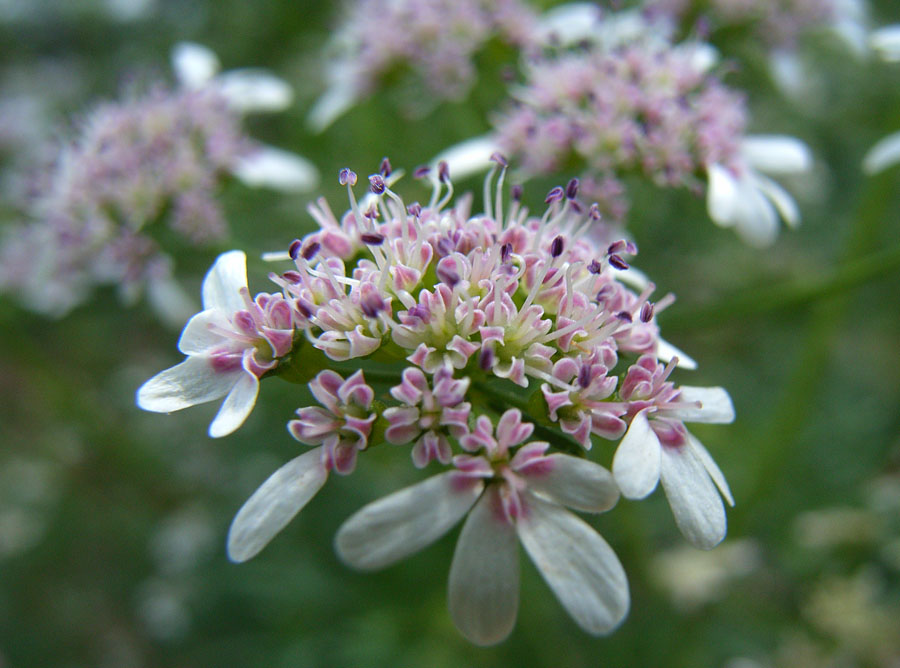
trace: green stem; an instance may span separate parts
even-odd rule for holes
[[[900,246],[887,250],[875,252],[861,258],[850,258],[829,275],[813,278],[800,278],[760,289],[742,291],[715,303],[673,313],[665,312],[664,328],[666,332],[714,326],[779,310],[788,309],[843,294],[868,282],[900,270]]]

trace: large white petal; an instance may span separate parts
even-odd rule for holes
[[[629,607],[629,595],[626,575],[614,551],[592,527],[562,507],[525,492],[526,515],[517,522],[517,532],[526,550],[543,577],[563,606],[583,630],[593,634],[608,634],[624,619]]]
[[[231,324],[221,310],[213,308],[196,313],[185,325],[178,343],[178,350],[186,355],[195,355],[204,353],[212,348],[220,345],[226,341],[225,337],[216,330],[221,327],[232,329]]]
[[[251,153],[239,159],[230,171],[245,184],[252,187],[266,187],[289,192],[310,190],[317,185],[319,178],[318,170],[310,161],[294,153],[266,146],[259,146]]]
[[[321,448],[316,448],[295,458],[280,468],[267,479],[242,506],[232,522],[227,539],[227,552],[231,561],[242,562],[254,557],[277,535],[324,485],[328,475],[321,461]]]
[[[668,362],[677,357],[676,367],[694,371],[698,366],[696,361],[691,357],[675,346],[662,338],[658,338],[656,355],[658,359],[664,362]]]
[[[199,44],[187,42],[182,42],[175,45],[171,55],[172,66],[176,77],[181,85],[191,89],[199,88],[207,84],[220,69],[220,63],[215,53],[206,47]]]
[[[690,434],[689,435],[690,445],[723,496],[730,506],[734,506],[734,499],[723,473],[707,450],[700,441]]]
[[[347,520],[337,532],[335,543],[338,554],[349,565],[362,570],[373,570],[387,566],[423,548],[439,538],[461,519],[476,501],[484,486],[480,480],[462,484],[458,472],[449,471],[401,490],[367,505]]]
[[[783,135],[749,135],[742,140],[740,150],[742,155],[749,165],[759,170],[772,174],[787,174],[804,172],[810,169],[813,163],[811,151],[805,143],[794,137]]]
[[[228,435],[240,427],[252,411],[257,399],[259,388],[259,380],[254,374],[243,371],[241,375],[229,393],[209,428],[209,437],[218,438]]]
[[[518,543],[515,529],[504,517],[498,493],[499,485],[491,485],[469,514],[458,539],[450,571],[448,589],[448,604],[451,617],[459,630],[469,641],[479,645],[491,645],[502,641],[509,635],[515,623],[517,612],[519,593]]]
[[[499,149],[495,139],[492,135],[486,135],[466,140],[447,149],[434,158],[431,164],[436,165],[442,161],[447,163],[451,179],[455,181],[484,171],[494,164],[491,160],[491,155]]]
[[[191,356],[179,364],[161,372],[144,383],[137,391],[137,405],[147,411],[167,413],[214,400],[226,395],[245,372],[243,368],[220,373],[215,371],[206,357],[200,356]]]
[[[543,458],[550,467],[549,471],[530,474],[527,470],[522,474],[531,490],[536,491],[549,497],[556,502],[574,509],[589,512],[603,512],[613,507],[619,499],[619,490],[610,472],[603,467],[589,460],[558,453]]]
[[[629,428],[616,450],[612,466],[612,470],[615,480],[624,496],[630,499],[642,499],[654,490],[659,480],[660,472],[660,454],[661,446],[658,438],[650,426],[645,409],[635,415]]]
[[[900,24],[892,24],[873,31],[869,36],[869,43],[873,50],[883,59],[890,62],[900,62]]]
[[[863,160],[863,169],[868,174],[876,174],[900,162],[900,131],[889,135],[878,141],[866,154]]]
[[[727,169],[717,164],[707,166],[708,177],[707,198],[707,207],[709,215],[714,222],[723,227],[730,227],[734,225],[737,206],[738,190],[737,182]]]
[[[782,219],[791,227],[796,227],[800,222],[800,214],[798,206],[792,196],[778,183],[760,173],[754,175],[756,186],[774,205]]]
[[[246,257],[243,251],[235,250],[221,254],[205,277],[202,288],[202,298],[204,309],[220,309],[229,315],[246,307],[239,289],[247,287]]]
[[[666,447],[662,448],[660,477],[677,525],[685,537],[696,547],[703,549],[710,549],[722,541],[726,533],[726,520],[724,507],[722,500],[705,467],[693,448],[686,445],[679,448]]]
[[[735,411],[729,394],[723,387],[707,387],[679,386],[680,394],[679,401],[692,403],[700,401],[700,406],[678,407],[676,418],[686,422],[718,423],[722,424],[734,422],[735,416]]]
[[[288,83],[274,75],[263,70],[246,68],[227,71],[219,75],[215,80],[219,91],[226,99],[231,107],[239,112],[280,111],[289,107],[293,100],[293,90]]]

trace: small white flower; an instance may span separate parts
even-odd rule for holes
[[[222,437],[234,431],[245,421],[255,404],[259,387],[259,377],[277,364],[272,358],[286,353],[292,339],[291,318],[287,305],[276,296],[269,301],[267,310],[251,299],[247,288],[246,257],[242,251],[231,251],[220,256],[204,279],[202,294],[204,310],[193,316],[184,329],[178,344],[179,350],[188,356],[183,362],[156,375],[141,386],[137,393],[137,405],[145,410],[166,413],[226,397],[208,432],[211,437]]]
[[[287,82],[262,69],[244,68],[220,72],[221,65],[215,53],[200,44],[181,42],[173,48],[171,58],[174,72],[181,85],[192,90],[212,88],[227,101],[229,107],[238,113],[275,112],[288,108],[293,100],[293,90]],[[311,190],[319,183],[318,171],[311,162],[296,154],[260,144],[256,149],[240,159],[230,170],[235,176],[250,187],[267,187],[288,192]]]
[[[673,426],[683,428],[682,422],[729,423],[734,420],[734,411],[730,398],[724,389],[681,386],[678,396],[671,402],[657,404],[639,411],[634,417],[615,454],[612,470],[623,496],[630,499],[642,499],[649,495],[661,481],[679,529],[694,546],[709,550],[724,538],[726,531],[726,518],[721,496],[734,506],[733,499],[724,476],[703,445],[692,435],[684,430],[683,442],[675,444],[662,443],[654,427],[656,418],[661,420],[660,431],[671,434]]]
[[[773,180],[765,176],[763,172],[782,175],[804,173],[812,167],[812,156],[807,146],[793,137],[774,135],[757,135],[744,138],[741,144],[742,169],[737,173],[719,164],[707,165],[708,180],[707,205],[710,216],[721,227],[734,227],[736,231],[747,243],[761,247],[771,244],[777,236],[779,216],[791,227],[800,223],[799,211],[791,195]]]
[[[619,493],[608,471],[595,463],[562,454],[543,455],[549,444],[534,442],[521,447],[510,460],[507,448],[527,439],[531,425],[521,423],[519,411],[509,411],[499,420],[495,440],[483,415],[473,439],[485,442],[486,456],[459,456],[453,461],[460,469],[437,475],[365,506],[342,525],[334,539],[338,555],[349,565],[367,571],[388,566],[436,541],[468,513],[458,541],[450,569],[448,594],[450,615],[462,635],[478,645],[494,645],[507,637],[514,626],[518,607],[518,538],[556,597],[582,629],[596,635],[609,633],[622,621],[629,607],[628,581],[616,554],[598,533],[563,506],[587,512],[602,512],[615,505]]]

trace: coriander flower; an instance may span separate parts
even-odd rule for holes
[[[527,63],[524,82],[512,89],[512,100],[493,118],[494,132],[450,148],[435,159],[447,161],[454,174],[469,174],[488,168],[493,151],[507,151],[519,164],[521,177],[552,173],[574,158],[586,165],[581,177],[582,191],[597,200],[601,211],[610,221],[623,222],[629,206],[624,177],[636,174],[661,187],[678,187],[701,193],[706,186],[710,216],[720,226],[733,227],[746,242],[762,247],[774,241],[780,215],[790,226],[799,223],[798,208],[787,191],[762,173],[791,174],[807,171],[812,164],[808,148],[793,137],[746,136],[747,115],[743,96],[725,86],[713,68],[716,58],[713,48],[700,42],[671,43],[664,26],[641,18],[643,30],[596,30],[596,38],[586,38],[580,49],[548,48]]]
[[[212,430],[216,436],[237,427],[252,407],[259,381],[272,376],[306,384],[319,406],[301,405],[287,427],[294,438],[314,448],[281,466],[242,506],[229,531],[228,556],[238,563],[254,557],[304,508],[332,474],[349,475],[366,452],[386,444],[417,466],[443,471],[365,507],[343,525],[336,539],[337,552],[349,565],[368,570],[387,565],[433,542],[467,515],[450,571],[450,613],[459,630],[475,644],[494,644],[510,634],[518,609],[518,539],[573,620],[591,634],[609,633],[623,620],[630,602],[623,568],[609,545],[590,527],[565,508],[598,513],[614,506],[621,486],[633,495],[634,469],[641,485],[658,470],[681,528],[691,541],[708,547],[714,537],[701,520],[724,532],[724,521],[708,517],[710,479],[725,484],[705,450],[684,430],[683,421],[729,421],[731,414],[724,390],[675,386],[668,378],[677,364],[676,350],[661,338],[656,316],[673,302],[671,294],[652,301],[655,286],[628,266],[637,249],[629,240],[599,241],[599,206],[582,204],[578,179],[549,190],[540,216],[529,213],[519,185],[506,192],[507,159],[497,153],[485,185],[484,210],[473,214],[469,195],[456,199],[447,164],[415,170],[414,176],[430,181],[431,192],[425,201],[407,203],[395,189],[397,175],[386,158],[368,180],[368,195],[356,197],[357,174],[344,168],[337,178],[346,189],[350,209],[337,216],[321,198],[308,210],[322,228],[288,244],[289,268],[269,276],[282,293],[249,298],[241,253],[225,254],[204,284],[205,311],[192,319],[181,338],[188,360],[148,381],[137,397],[150,410],[173,410],[234,392],[239,407],[225,405]],[[623,440],[613,474],[587,458],[605,450],[595,444]],[[528,441],[535,431],[547,440]]]
[[[653,356],[642,356],[626,373],[618,395],[625,401],[625,410],[631,417],[631,422],[616,451],[612,469],[616,481],[625,498],[640,499],[650,494],[661,480],[678,526],[687,539],[697,547],[710,550],[724,538],[726,530],[725,512],[720,493],[733,506],[734,502],[723,474],[702,444],[685,429],[684,422],[726,423],[734,421],[734,410],[729,396],[723,388],[677,387],[667,379],[674,366],[671,362],[663,368]]]
[[[625,572],[611,547],[587,524],[566,510],[565,506],[588,512],[602,512],[614,506],[619,493],[608,471],[597,464],[564,454],[544,455],[549,443],[527,441],[534,425],[522,422],[519,410],[506,410],[494,427],[487,416],[479,416],[475,432],[463,438],[463,447],[480,455],[459,455],[453,460],[456,470],[440,474],[367,505],[344,523],[335,538],[338,555],[353,567],[369,571],[385,567],[433,543],[467,515],[452,561],[448,597],[451,617],[462,634],[475,644],[490,645],[503,641],[513,629],[517,613],[519,575],[517,537],[558,599],[583,630],[596,635],[610,633],[623,619],[630,603]]]
[[[293,312],[288,302],[280,295],[260,294],[251,300],[247,286],[246,257],[242,251],[231,251],[220,256],[204,280],[202,293],[204,310],[194,316],[185,326],[178,344],[179,350],[188,356],[185,361],[156,375],[141,386],[137,393],[137,405],[145,410],[166,413],[226,397],[209,430],[210,437],[220,437],[230,434],[245,421],[255,404],[259,388],[259,378],[277,365],[277,358],[290,352],[293,339]]]
[[[518,0],[357,0],[349,3],[343,19],[327,49],[328,54],[325,69],[328,88],[309,113],[308,123],[315,132],[323,131],[356,103],[372,94],[386,76],[403,68],[411,70],[411,85],[418,93],[409,96],[412,113],[431,110],[422,107],[423,101],[438,99],[459,100],[467,93],[475,77],[474,56],[490,38],[497,37],[511,43],[523,43],[530,33],[533,16],[529,7]]]

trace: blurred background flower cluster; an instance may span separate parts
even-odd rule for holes
[[[523,45],[553,1],[379,2],[109,0],[0,0],[0,446],[0,666],[551,666],[900,667],[900,175],[889,159],[864,170],[867,151],[900,128],[900,66],[884,54],[872,31],[900,21],[895,0],[757,2],[651,0],[642,7],[646,22],[666,15],[666,40],[705,41],[716,49],[716,72],[740,108],[739,131],[796,137],[808,147],[810,163],[767,192],[785,222],[796,223],[780,195],[789,190],[802,220],[762,248],[745,244],[702,196],[719,158],[686,158],[689,176],[647,178],[652,162],[616,175],[608,206],[616,210],[640,249],[639,266],[678,301],[658,316],[665,338],[699,362],[697,371],[677,371],[685,384],[727,386],[738,416],[733,426],[695,429],[727,476],[735,498],[725,542],[708,553],[684,545],[660,494],[641,505],[623,500],[614,514],[591,519],[620,556],[631,582],[632,609],[622,628],[606,639],[586,636],[571,622],[530,565],[522,570],[522,611],[509,641],[491,649],[475,649],[458,636],[446,613],[446,572],[455,539],[449,535],[416,557],[375,575],[352,573],[334,557],[332,538],[341,521],[365,504],[418,479],[404,457],[373,451],[355,477],[327,487],[257,560],[237,566],[225,559],[224,538],[233,514],[266,475],[300,451],[284,425],[309,394],[277,379],[268,383],[243,429],[215,442],[205,435],[213,404],[165,417],[137,410],[133,394],[142,381],[182,359],[172,344],[198,298],[204,273],[219,253],[236,247],[247,251],[251,284],[260,285],[270,268],[260,257],[316,229],[306,206],[320,195],[344,202],[338,171],[376,172],[383,155],[408,172],[466,139],[485,137],[529,112],[528,77],[550,72],[541,86],[562,82],[546,52],[569,47],[568,57],[598,46],[558,25],[537,54]],[[527,168],[523,200],[539,211],[548,188],[594,166],[607,178],[601,137],[586,154],[583,134],[569,128],[574,145],[537,170],[511,139],[512,167]],[[601,22],[636,3],[599,3]],[[173,60],[173,48],[185,41],[210,48]],[[454,179],[456,189],[480,191],[480,177]],[[105,151],[124,135],[133,139],[127,154]],[[655,54],[661,45],[646,39],[628,48]],[[544,105],[547,137],[560,109]],[[628,61],[645,74],[662,59]],[[386,17],[383,5],[421,7]],[[609,42],[628,31],[622,26],[602,37]],[[411,179],[402,188],[427,196]]]

